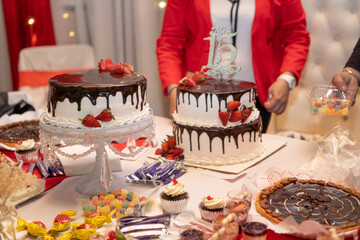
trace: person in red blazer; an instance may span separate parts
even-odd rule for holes
[[[306,28],[306,16],[300,0],[255,0],[255,10],[251,30],[251,46],[253,70],[258,93],[258,98],[265,111],[269,111],[264,127],[265,133],[270,117],[270,112],[280,114],[285,110],[291,88],[288,76],[283,79],[278,79],[281,74],[292,76],[297,83],[306,60],[310,42],[310,38]],[[176,87],[180,79],[182,79],[187,71],[194,72],[200,70],[203,65],[207,65],[210,42],[204,40],[209,34],[213,25],[210,10],[210,0],[168,0],[165,12],[161,34],[157,41],[157,55],[159,72],[164,94],[167,96],[170,91],[170,115],[175,109]],[[263,112],[260,108],[261,114],[264,120]]]

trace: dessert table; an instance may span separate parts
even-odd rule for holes
[[[247,179],[255,174],[265,173],[268,168],[277,167],[288,170],[296,170],[309,161],[315,156],[317,148],[316,143],[273,135],[263,134],[263,141],[281,140],[286,142],[285,146],[254,166],[246,170],[234,178],[220,177],[207,170],[199,168],[189,167],[188,172],[178,179],[184,184],[190,196],[187,209],[193,211],[199,218],[198,204],[203,197],[209,195],[226,197],[227,192],[231,190],[239,189],[246,183]],[[76,210],[81,213],[81,208],[76,199],[75,185],[86,176],[74,176],[72,177],[62,178],[57,182],[55,181],[57,185],[48,190],[36,197],[22,204],[17,207],[18,217],[31,221],[42,221],[50,229],[54,217],[62,211],[67,210]],[[149,160],[148,156],[154,153],[154,149],[148,148],[136,161],[121,161],[123,171],[114,173],[115,178],[123,178],[124,176],[133,172],[145,161]],[[172,135],[172,119],[155,116],[155,126],[156,138],[159,143],[168,135]],[[298,239],[294,237],[282,234],[277,234],[270,230],[267,239]],[[158,205],[159,202],[159,194],[160,190],[151,196]],[[160,208],[156,205],[150,214],[161,214]],[[82,214],[78,214],[79,222]]]

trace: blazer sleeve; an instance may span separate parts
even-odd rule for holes
[[[300,0],[283,0],[281,6],[280,33],[280,39],[283,45],[284,49],[284,53],[282,62],[280,72],[289,71],[293,72],[296,76],[297,80],[300,78],[302,69],[304,68],[309,48],[310,43],[310,39],[309,34],[306,29],[306,15]]]
[[[168,0],[164,16],[162,29],[160,37],[157,40],[157,47],[156,51],[160,78],[164,94],[167,95],[167,86],[174,83],[177,84],[181,78],[184,67],[184,51],[189,32],[186,23],[186,12],[190,0]]]
[[[351,67],[355,69],[360,72],[360,37],[358,41],[356,44],[350,57],[345,65],[345,67]]]

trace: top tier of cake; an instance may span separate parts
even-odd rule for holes
[[[145,77],[136,73],[127,74],[123,73],[115,73],[107,72],[96,69],[92,69],[58,75],[49,80],[48,109],[46,119],[53,125],[65,125],[69,127],[82,127],[81,120],[89,114],[95,116],[101,113],[104,109],[109,109],[114,117],[113,121],[105,122],[101,122],[102,127],[124,124],[131,122],[147,113],[151,110],[146,102],[146,85],[147,81]]]
[[[201,82],[194,86],[181,85],[177,90],[177,95],[176,112],[173,113],[174,120],[178,123],[195,126],[210,127],[224,127],[219,118],[219,111],[226,111],[228,102],[233,101],[240,101],[242,105],[253,109],[250,117],[246,119],[245,123],[248,123],[258,119],[259,113],[255,106],[256,96],[256,88],[255,84],[247,82],[230,80],[217,80],[210,78],[202,82]],[[242,122],[229,122],[226,127],[231,127],[243,124]]]

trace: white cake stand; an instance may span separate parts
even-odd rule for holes
[[[44,122],[45,114],[42,115],[39,122],[40,130],[41,151],[44,155],[44,159],[47,164],[56,162],[57,158],[55,153],[74,159],[83,157],[95,151],[96,153],[95,165],[91,173],[76,186],[75,188],[78,193],[88,192],[89,188],[99,192],[108,190],[113,182],[113,178],[109,161],[105,146],[108,145],[111,150],[116,154],[122,157],[133,157],[142,151],[147,144],[154,148],[157,144],[155,138],[153,113],[151,112],[145,116],[130,123],[106,128],[83,128],[79,129],[69,128],[65,126],[56,126],[50,125],[46,120]],[[86,152],[79,154],[68,154],[62,151],[60,143],[63,143],[68,146],[75,145],[81,145],[90,147]],[[114,141],[118,143],[123,143],[127,142],[127,147],[130,153],[121,152],[109,143]],[[147,137],[141,147],[136,146],[135,140],[141,137]]]

